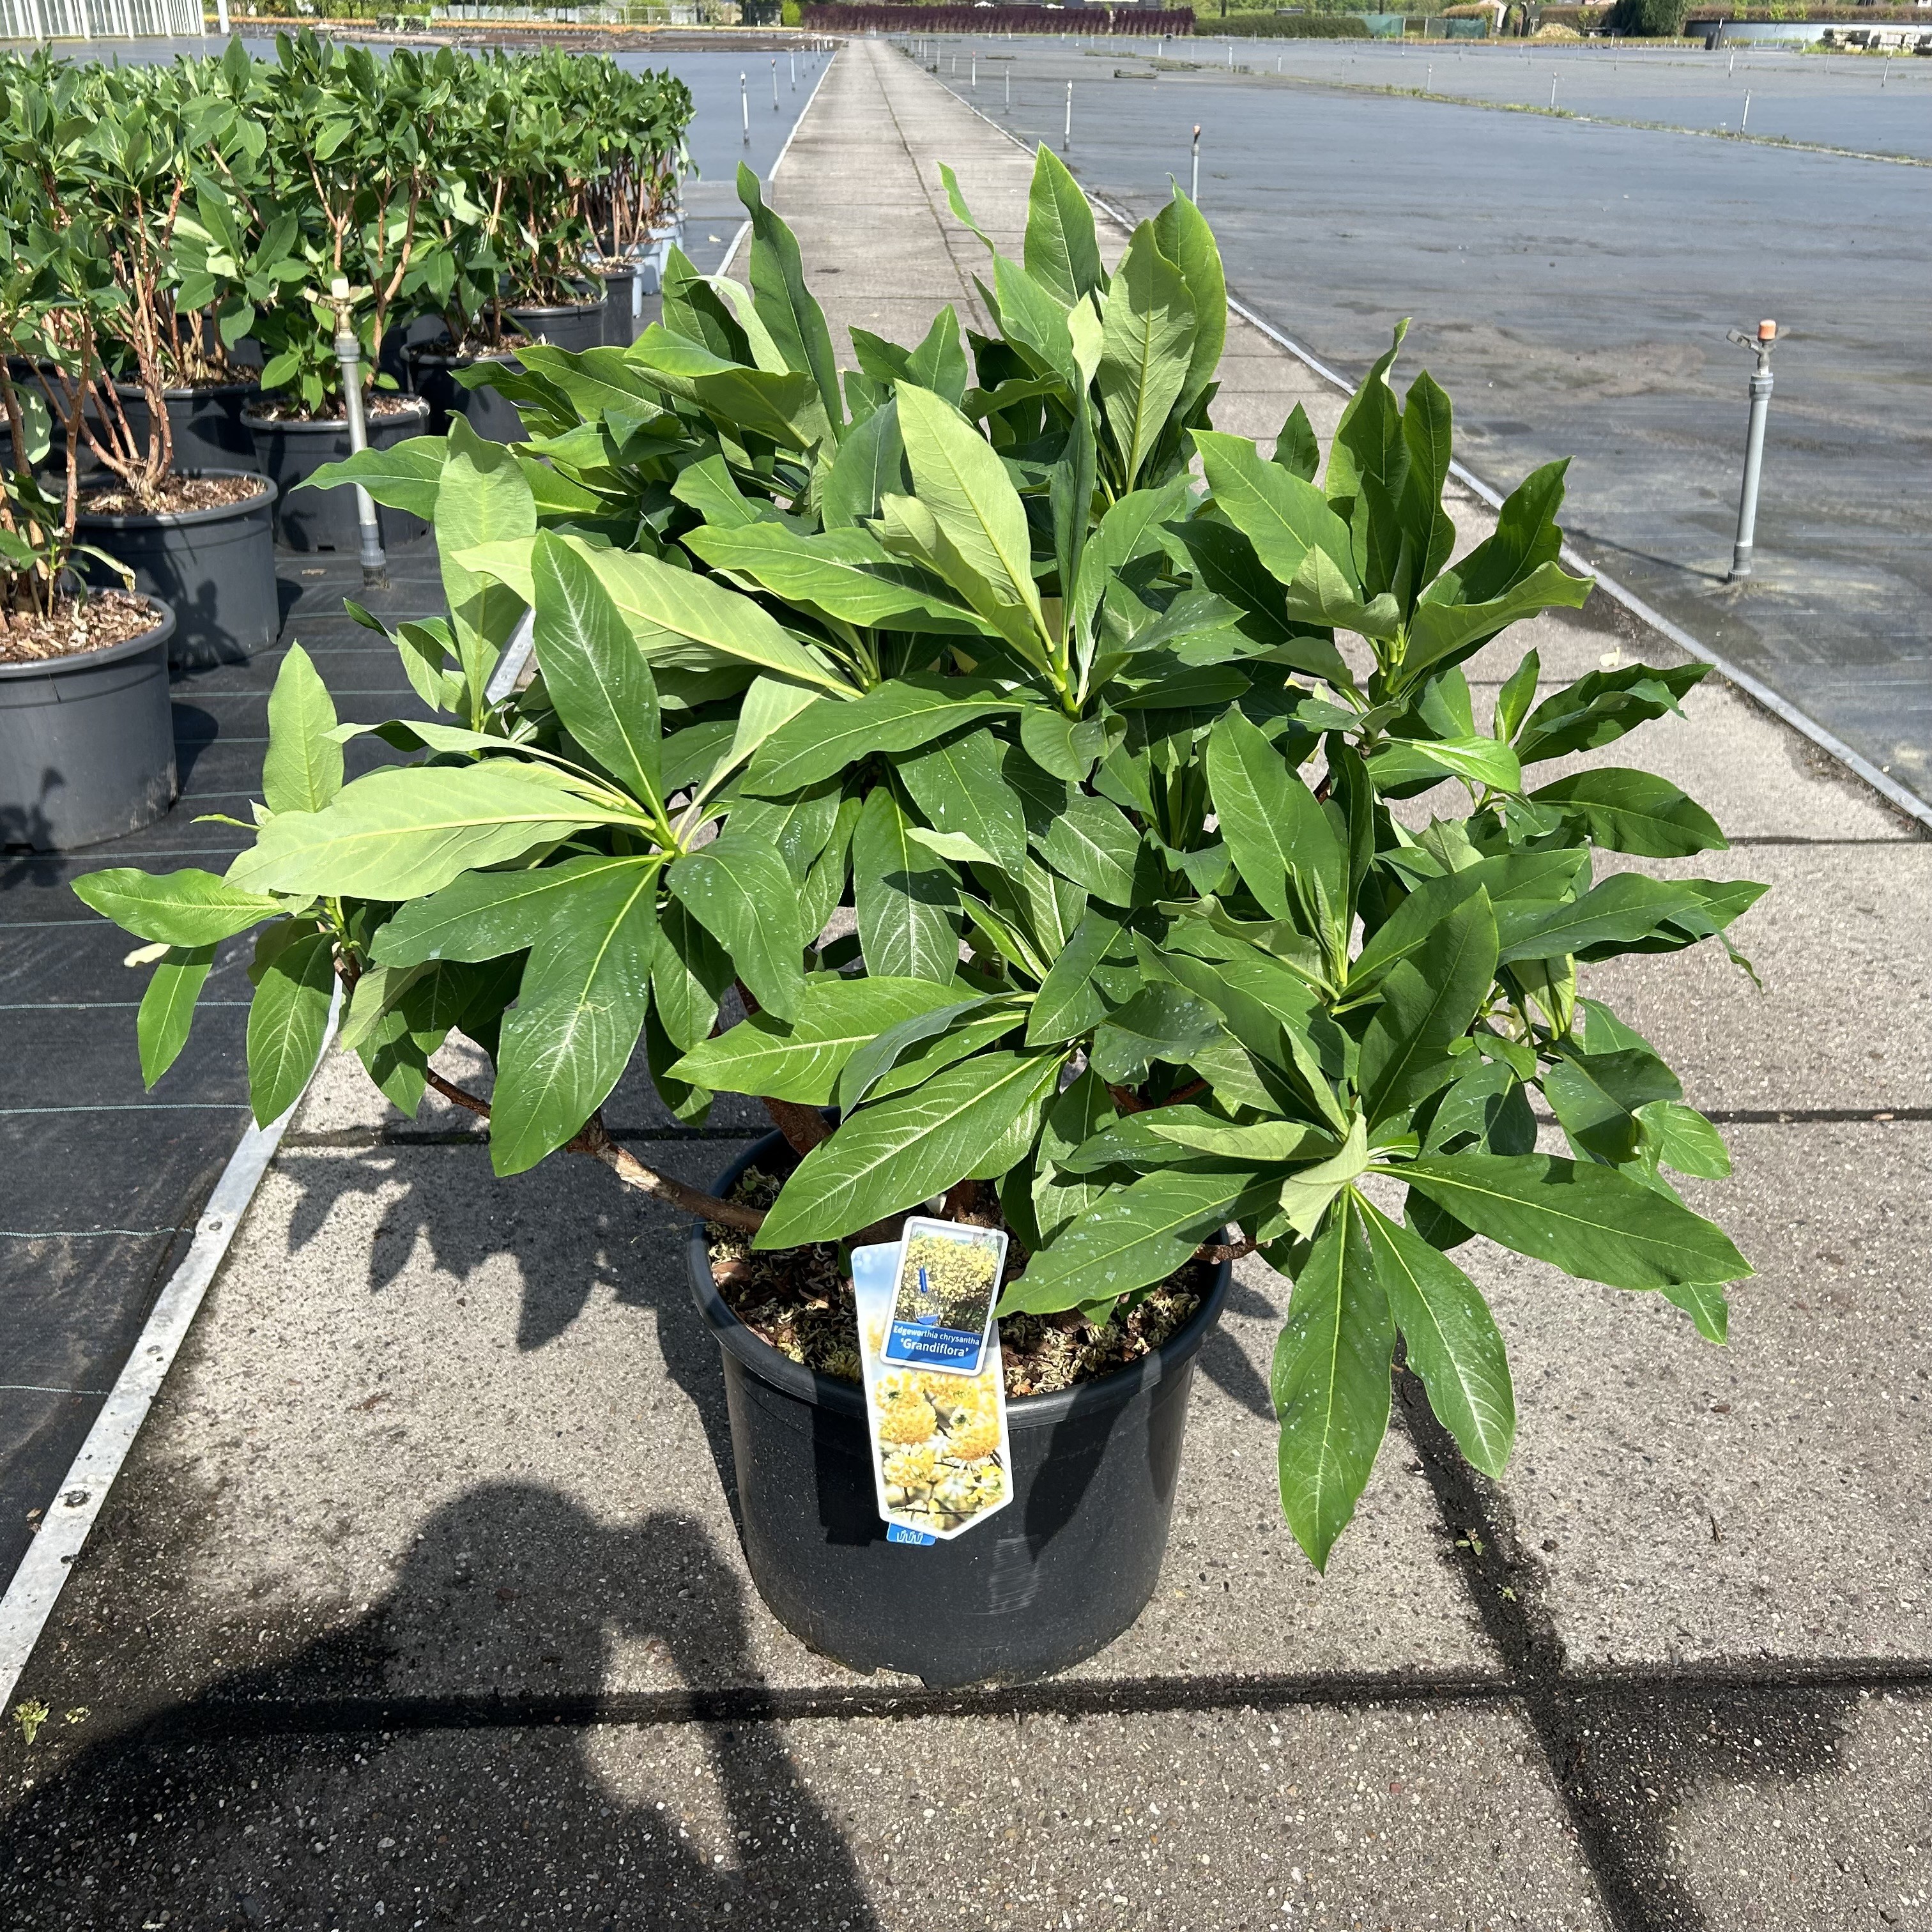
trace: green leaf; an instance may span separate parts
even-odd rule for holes
[[[1577,1151],[1614,1166],[1633,1159],[1643,1133],[1636,1110],[1654,1101],[1680,1100],[1682,1085],[1665,1064],[1646,1049],[1628,1049],[1602,1054],[1568,1052],[1544,1071],[1540,1084],[1552,1111]]]
[[[1449,1045],[1466,1033],[1490,994],[1496,971],[1497,943],[1495,914],[1486,894],[1480,891],[1438,922],[1412,956],[1393,966],[1383,981],[1383,1000],[1362,1040],[1359,1079],[1368,1119],[1375,1125],[1414,1103],[1440,1082]]]
[[[1575,774],[1531,793],[1531,802],[1554,808],[1574,830],[1600,848],[1652,857],[1684,857],[1702,850],[1728,849],[1728,843],[1712,816],[1666,780],[1639,770],[1610,767]]]
[[[1241,436],[1196,429],[1192,436],[1217,508],[1250,542],[1262,565],[1283,586],[1294,582],[1312,549],[1321,550],[1342,574],[1351,592],[1356,589],[1348,528],[1315,485],[1279,464],[1264,462],[1252,442]]]
[[[1317,1570],[1324,1570],[1335,1540],[1352,1519],[1388,1429],[1395,1330],[1356,1197],[1350,1192],[1328,1220],[1294,1280],[1287,1322],[1277,1342],[1270,1382],[1280,1427],[1279,1478],[1283,1513],[1293,1533]]]
[[[350,784],[320,814],[277,816],[261,828],[255,847],[235,861],[227,877],[232,885],[277,891],[404,900],[434,892],[466,870],[502,863],[596,824],[643,826],[635,814],[592,802],[561,776],[546,769],[507,759],[491,759],[475,765],[383,768]]]
[[[1594,579],[1572,578],[1550,561],[1496,598],[1484,602],[1457,601],[1464,587],[1454,572],[1436,578],[1418,600],[1409,628],[1409,644],[1397,676],[1404,687],[1412,686],[1430,666],[1547,608],[1581,608],[1594,586]],[[1526,763],[1532,754],[1520,740],[1518,752]]]
[[[906,376],[911,382],[937,394],[957,408],[962,404],[970,376],[956,310],[950,303],[941,308],[920,345],[907,358]]]
[[[1159,1138],[1233,1163],[1258,1165],[1306,1159],[1313,1154],[1334,1152],[1334,1139],[1320,1130],[1287,1120],[1268,1120],[1246,1124],[1226,1124],[1200,1118],[1195,1109],[1181,1107],[1152,1110],[1134,1119],[1144,1121],[1148,1132]]]
[[[1110,1003],[1094,980],[1094,971],[1119,939],[1124,929],[1120,922],[1099,908],[1089,908],[1040,985],[1029,1014],[1025,1041],[1029,1047],[1074,1040],[1106,1017]]]
[[[436,518],[438,554],[453,632],[469,689],[472,724],[481,724],[484,688],[529,598],[491,574],[473,569],[463,559],[473,548],[521,542],[536,535],[536,514],[533,495],[514,454],[507,446],[479,436],[458,413],[452,416],[437,497]]]
[[[990,994],[960,998],[964,982],[956,982],[951,987],[937,988],[943,1003],[890,1024],[852,1057],[838,1078],[836,1103],[848,1114],[873,1094],[902,1091],[922,1084],[930,1075],[1010,1034],[1017,1024],[1018,1010],[1011,1000]]]
[[[1102,352],[1096,376],[1104,417],[1120,455],[1122,489],[1132,490],[1188,379],[1196,332],[1195,306],[1182,276],[1156,244],[1154,224],[1144,221],[1136,228],[1102,306]]]
[[[544,686],[566,729],[632,796],[656,808],[660,805],[660,718],[657,691],[647,659],[596,573],[580,554],[545,532],[537,537],[533,552],[533,645]]]
[[[447,448],[445,438],[426,436],[412,436],[386,448],[368,448],[347,458],[323,464],[296,487],[322,489],[359,482],[377,503],[406,512],[431,522],[436,520],[439,493]]]
[[[1016,1118],[1052,1088],[1061,1063],[1060,1055],[990,1052],[946,1069],[918,1088],[861,1108],[844,1120],[830,1138],[811,1150],[788,1182],[754,1240],[759,1249],[779,1248],[839,1238],[940,1192],[970,1173],[1003,1138]]]
[[[1700,1113],[1674,1097],[1650,1101],[1637,1108],[1636,1116],[1660,1162],[1680,1173],[1704,1178],[1721,1179],[1730,1175],[1732,1166],[1727,1148],[1716,1128]]]
[[[149,874],[133,868],[114,868],[84,874],[74,881],[73,891],[82,902],[135,935],[147,940],[191,948],[218,942],[275,915],[284,909],[277,899],[238,889],[201,868],[182,868],[170,874]]]
[[[1318,443],[1304,404],[1299,402],[1294,406],[1278,436],[1272,462],[1312,484],[1318,472],[1321,459]]]
[[[658,936],[651,968],[652,1025],[662,1032],[666,1046],[680,1052],[688,1052],[710,1035],[723,994],[731,987],[734,976],[730,960],[707,931],[676,901],[667,898],[660,906]]]
[[[1282,754],[1259,729],[1238,711],[1230,710],[1216,721],[1208,738],[1206,758],[1208,781],[1223,838],[1240,877],[1264,910],[1277,920],[1295,916],[1288,892],[1291,878],[1304,880],[1304,896],[1312,910],[1318,880],[1333,919],[1342,916],[1342,855],[1321,808]]]
[[[973,614],[956,602],[944,583],[915,566],[895,559],[867,533],[856,529],[833,530],[809,537],[776,521],[757,521],[730,528],[705,527],[686,534],[686,546],[714,567],[747,577],[779,597],[862,626],[983,634],[983,627]]]
[[[1095,1029],[1091,1049],[1092,1064],[1104,1078],[1118,1085],[1137,1086],[1148,1078],[1153,1063],[1160,1060],[1178,1067],[1189,1065],[1194,1054],[1222,1037],[1221,1024],[1209,1006],[1175,986],[1157,984],[1144,987]]]
[[[212,944],[196,947],[172,946],[157,964],[140,1004],[136,1024],[137,1042],[145,1088],[150,1091],[177,1058],[188,1038],[195,1006],[212,964],[215,949]]]
[[[670,890],[724,946],[740,977],[761,1007],[782,1021],[794,1018],[803,995],[802,950],[806,937],[800,928],[798,892],[782,858],[772,849],[733,836],[728,830],[718,841],[674,861],[667,875]]]
[[[1495,715],[1495,735],[1504,740],[1513,740],[1534,698],[1540,672],[1540,654],[1532,648],[1501,687],[1497,698]]]
[[[854,834],[852,857],[857,926],[868,973],[874,976],[914,978],[950,986],[958,974],[960,932],[957,876],[944,860],[910,838],[910,824],[889,790],[882,786],[868,795]]]
[[[490,1139],[493,1171],[502,1176],[524,1172],[575,1136],[620,1078],[635,1047],[646,1015],[656,932],[657,866],[638,863],[587,879],[561,900],[536,939],[523,974],[517,1006],[503,1020],[496,1057],[498,1078],[493,1096]]]
[[[883,495],[903,494],[906,489],[903,444],[899,434],[896,400],[889,399],[865,419],[849,429],[824,478],[820,496],[821,516],[826,530],[853,526],[876,514]]]
[[[1022,259],[1028,273],[1050,290],[1064,307],[1071,308],[1081,297],[1104,286],[1105,279],[1091,209],[1074,178],[1053,152],[1042,143],[1037,150],[1035,170],[1030,186]]]
[[[1704,902],[1688,882],[1666,882],[1636,874],[1621,874],[1605,880],[1574,902],[1552,908],[1529,903],[1508,908],[1498,922],[1502,964],[1522,959],[1556,958],[1599,945],[1628,946],[1652,934],[1674,920],[1699,917]]]
[[[532,947],[566,901],[583,892],[602,891],[612,878],[626,879],[662,862],[632,856],[587,855],[538,869],[466,872],[435,892],[405,904],[380,928],[373,945],[373,958],[382,967],[406,968],[439,960],[476,963]]]
[[[1422,1378],[1432,1408],[1472,1466],[1492,1478],[1501,1478],[1513,1444],[1515,1418],[1513,1389],[1504,1342],[1482,1293],[1461,1270],[1416,1233],[1360,1200],[1357,1204],[1391,1316],[1406,1340],[1407,1365]]]
[[[1108,1181],[1064,1174],[1058,1162],[1113,1122],[1117,1113],[1105,1083],[1090,1069],[1083,1071],[1047,1108],[1042,1127],[1030,1191],[1039,1247],[1048,1246],[1068,1225],[1094,1205],[1108,1190]]]
[[[841,1072],[859,1051],[902,1021],[957,1004],[954,989],[927,980],[874,978],[854,980],[823,976],[807,979],[797,1015],[788,1023],[763,1012],[694,1046],[670,1070],[674,1078],[710,1088],[819,1106],[832,1103]]]
[[[1701,1336],[1720,1346],[1728,1340],[1728,1303],[1720,1287],[1708,1283],[1683,1283],[1668,1286],[1661,1291],[1666,1300],[1691,1315]]]
[[[1522,770],[1510,746],[1490,736],[1480,735],[1446,740],[1400,739],[1384,740],[1384,748],[1368,760],[1368,770],[1378,789],[1385,791],[1419,781],[1431,783],[1444,776],[1462,780],[1474,788],[1488,788],[1510,794],[1520,789]]]
[[[1028,858],[1028,832],[1022,801],[1000,775],[1000,746],[989,730],[980,728],[896,760],[896,769],[913,799],[934,830],[969,838],[1007,873],[1017,877]]]
[[[799,246],[790,228],[763,202],[758,177],[741,161],[736,178],[739,195],[749,215],[752,232],[749,272],[757,311],[791,369],[813,377],[830,423],[836,427],[843,422],[837,368],[830,337],[822,310],[806,286]]]
[[[333,940],[326,933],[310,931],[278,944],[266,958],[250,1010],[247,1032],[247,1058],[250,1105],[256,1124],[265,1129],[293,1106],[300,1096],[322,1052],[335,980]]]
[[[263,801],[272,812],[316,812],[325,807],[342,788],[344,756],[340,744],[328,736],[338,722],[332,700],[310,656],[298,642],[290,645],[277,675],[268,704],[269,742],[262,771]]]
[[[1047,642],[1047,633],[1031,569],[1030,544],[1024,508],[1000,457],[951,405],[930,392],[904,382],[898,390],[900,428],[919,504],[933,520],[942,538],[990,596],[990,604],[974,597],[968,583],[955,585],[1018,646],[1030,634],[1040,648]]]
[[[1640,663],[1592,673],[1552,694],[1528,715],[1515,740],[1520,758],[1526,764],[1576,752],[1600,748],[1621,737],[1638,725],[1679,710],[1679,700],[1708,673],[1708,664],[1696,663],[1660,669]]]
[[[815,708],[784,724],[766,740],[746,776],[743,788],[758,796],[782,797],[837,775],[875,753],[891,755],[908,753],[990,715],[1018,709],[1016,701],[998,697],[962,697],[958,680],[901,679],[886,681],[851,703],[833,709]]]
[[[999,1314],[1051,1312],[1108,1299],[1163,1279],[1186,1262],[1203,1242],[1215,1237],[1229,1222],[1259,1211],[1271,1203],[1279,1183],[1245,1169],[1216,1170],[1192,1165],[1186,1171],[1160,1170],[1142,1175],[1126,1186],[1110,1190],[1054,1236],[1046,1251],[1034,1255],[1022,1276],[1009,1283],[999,1306]]]
[[[1196,322],[1186,378],[1177,412],[1184,418],[1214,380],[1221,359],[1226,340],[1227,308],[1224,271],[1211,230],[1194,204],[1177,191],[1154,220],[1154,231],[1162,254],[1178,269],[1192,304]]]
[[[1502,1156],[1466,1154],[1421,1156],[1390,1171],[1477,1233],[1584,1279],[1634,1290],[1738,1280],[1754,1272],[1720,1228],[1617,1169],[1544,1155]]]
[[[1158,863],[1125,814],[1108,801],[1089,794],[1076,794],[1038,842],[1041,854],[1055,870],[1108,904],[1126,908],[1150,902],[1157,889]]]

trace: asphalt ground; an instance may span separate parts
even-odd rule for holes
[[[971,87],[972,41],[936,42],[939,80],[1024,142],[1062,146],[1067,81],[1075,85],[1071,166],[1085,184],[1130,213],[1150,214],[1189,174],[1190,128],[1203,125],[1200,194],[1240,299],[1351,380],[1384,350],[1400,318],[1414,319],[1399,373],[1427,366],[1457,404],[1460,454],[1486,482],[1507,488],[1541,462],[1571,458],[1566,524],[1579,548],[1712,648],[1754,673],[1922,796],[1932,796],[1932,567],[1924,504],[1932,445],[1918,321],[1932,279],[1926,172],[1918,166],[1380,92],[1385,76],[1420,88],[1433,57],[1437,93],[1489,88],[1498,100],[1556,62],[1634,120],[1673,94],[1687,120],[1730,56],[1551,55],[1535,70],[1504,49],[1282,50],[1236,43],[1236,60],[1283,58],[1324,76],[1305,81],[1198,68],[1156,68],[1114,47],[986,38]],[[1754,100],[1786,101],[1836,143],[1865,146],[1882,62],[1752,52]],[[1751,358],[1725,337],[1768,316],[1780,324],[1752,580],[1730,585]],[[1922,134],[1932,130],[1932,63],[1898,62],[1882,99],[1912,102]]]

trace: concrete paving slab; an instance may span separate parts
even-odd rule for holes
[[[1890,1124],[1729,1127],[1734,1180],[1686,1186],[1687,1198],[1722,1222],[1760,1272],[1734,1291],[1729,1346],[1713,1348],[1662,1300],[1581,1283],[1491,1248],[1470,1248],[1465,1264],[1492,1296],[1517,1382],[1520,1434],[1504,1485],[1523,1553],[1542,1572],[1541,1601],[1576,1670],[1757,1659],[1932,1659],[1932,1557],[1922,1531],[1932,1499],[1932,1324],[1923,1292],[1932,1226],[1925,1196],[1932,1126]]]
[[[98,1718],[47,1730],[8,1825],[0,1892],[8,1925],[52,1932],[109,1923],[303,1926],[458,1924],[657,1928],[753,1924],[804,1932],[910,1932],[936,1925],[1254,1932],[1264,1927],[1359,1924],[1364,1900],[1376,1901],[1376,1923],[1592,1932],[1606,1922],[1556,1793],[1510,1711],[1317,1710],[1006,1720],[994,1732],[977,1719],[399,1731],[353,1736],[224,1736],[219,1713],[202,1706],[160,1737],[98,1737]]]
[[[590,1678],[562,1632],[532,1640],[592,1596],[670,1635],[686,1676],[706,1685],[856,1686],[863,1680],[806,1652],[755,1601],[730,1518],[730,1456],[716,1350],[689,1301],[680,1222],[632,1197],[593,1163],[565,1161],[517,1181],[496,1182],[481,1148],[286,1148],[269,1176],[68,1592],[49,1642],[74,1663],[69,1701],[108,1706],[147,1682],[212,1683],[218,1657],[285,1659],[287,1632],[343,1628],[386,1598],[385,1688],[412,1696],[659,1690],[678,1681],[663,1643],[622,1642]],[[1264,1375],[1275,1325],[1269,1299],[1246,1288],[1198,1377],[1173,1549],[1148,1622],[1087,1669],[1093,1678],[1493,1676],[1496,1667],[1448,1564],[1427,1487],[1394,1446],[1326,1581],[1315,1578],[1277,1520]],[[664,1166],[693,1179],[715,1170],[724,1148],[658,1148]],[[721,1651],[710,1637],[724,1598],[743,1600],[742,1642]],[[149,1616],[131,1664],[118,1646]]]
[[[1708,941],[1679,954],[1634,956],[1584,968],[1584,990],[1608,1004],[1654,1044],[1678,1073],[1693,1102],[1707,1109],[1898,1111],[1932,1104],[1932,989],[1922,964],[1932,950],[1932,844],[1918,841],[1828,847],[1761,845],[1684,860],[1640,862],[1654,876],[1755,880],[1772,888],[1731,929],[1734,944],[1751,960],[1763,985],[1762,992]],[[1620,868],[1608,858],[1598,866],[1599,877]]]

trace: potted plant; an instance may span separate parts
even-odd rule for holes
[[[437,274],[438,232],[432,218],[436,132],[458,87],[459,58],[447,48],[428,59],[405,47],[380,61],[367,50],[320,40],[306,28],[296,36],[277,35],[277,63],[264,74],[266,153],[272,188],[262,208],[296,218],[290,248],[303,274],[256,323],[266,352],[261,406],[244,413],[261,466],[281,489],[275,512],[277,539],[296,550],[353,550],[357,542],[354,493],[344,489],[290,494],[323,465],[349,454],[348,428],[336,350],[337,311],[328,292],[340,277],[355,290],[368,444],[384,449],[422,431],[428,411],[420,399],[404,396],[379,361],[386,334],[398,317],[410,315]],[[408,512],[387,508],[380,519],[385,545],[406,542],[424,533],[424,525]]]
[[[92,548],[112,555],[140,590],[167,602],[178,615],[172,650],[177,663],[208,663],[243,657],[272,642],[280,627],[270,530],[271,484],[249,467],[183,460],[171,401],[194,394],[188,378],[210,367],[196,311],[179,300],[185,284],[175,256],[177,224],[191,197],[211,203],[220,197],[223,152],[244,152],[233,103],[201,91],[184,71],[58,64],[15,69],[8,103],[13,145],[36,126],[58,130],[40,146],[43,220],[74,240],[49,257],[61,270],[60,298],[42,310],[40,380],[72,436],[69,448],[92,459],[79,504],[76,528]]]
[[[90,592],[72,568],[88,550],[76,533],[81,479],[77,401],[68,420],[58,482],[37,476],[52,448],[50,388],[25,371],[40,369],[49,346],[45,319],[71,279],[60,257],[90,238],[46,224],[33,177],[20,170],[0,191],[0,843],[59,850],[93,844],[152,823],[170,808],[176,787],[166,656],[174,617],[166,605],[118,589]]]
[[[1718,1170],[1722,1147],[1643,1042],[1576,991],[1576,962],[1719,935],[1758,890],[1616,875],[1592,883],[1593,852],[1676,855],[1722,844],[1708,817],[1662,780],[1619,771],[1528,787],[1525,769],[1669,710],[1694,674],[1602,673],[1540,699],[1532,655],[1480,727],[1460,665],[1516,620],[1588,593],[1556,562],[1560,465],[1526,481],[1490,539],[1459,560],[1441,496],[1450,446],[1448,402],[1425,374],[1400,399],[1383,358],[1353,400],[1325,461],[1298,410],[1271,460],[1207,426],[1226,320],[1220,261],[1198,212],[1178,196],[1106,273],[1085,202],[1060,163],[1041,153],[1022,261],[990,261],[998,335],[965,341],[950,310],[910,350],[854,332],[860,369],[841,373],[790,235],[740,176],[754,229],[751,290],[675,273],[660,324],[621,357],[532,350],[530,446],[496,451],[454,424],[439,466],[372,454],[341,472],[430,508],[441,536],[449,620],[397,635],[422,691],[454,722],[382,728],[426,759],[340,787],[326,694],[292,658],[256,841],[225,878],[95,874],[76,890],[144,939],[201,948],[262,921],[259,1118],[290,1103],[320,1048],[332,985],[352,986],[345,1038],[405,1108],[429,1087],[490,1119],[493,1164],[510,1175],[567,1148],[694,1216],[693,1290],[724,1352],[747,1556],[766,1600],[806,1640],[858,1666],[910,1669],[934,1684],[1042,1672],[1090,1653],[1138,1612],[1161,1561],[1192,1366],[1238,1255],[1257,1252],[1293,1282],[1276,1374],[1287,1520],[1318,1567],[1354,1506],[1381,1440],[1398,1336],[1444,1421],[1480,1468],[1499,1468],[1514,1426],[1506,1363],[1481,1294],[1448,1257],[1471,1228],[1583,1276],[1668,1294],[1721,1336],[1724,1283],[1749,1268],[1664,1176]],[[999,1529],[912,1554],[887,1545],[863,1454],[847,1257],[929,1202],[1012,1238],[1001,1310],[1017,1508]],[[718,1088],[760,1096],[778,1132],[705,1195],[645,1167],[605,1132],[598,1109],[639,1047],[667,1104],[694,1119]],[[452,1026],[484,1046],[496,1069],[487,1102],[427,1064]],[[498,697],[497,654],[528,614],[536,674]],[[1571,1154],[1539,1156],[1521,1138],[1534,1091],[1563,1123]],[[1422,821],[1408,800],[1457,783],[1466,808]]]
[[[605,346],[627,346],[655,319],[659,278],[656,264],[646,259],[676,204],[680,182],[689,162],[684,136],[694,110],[685,83],[668,74],[633,76],[607,62],[596,64],[595,94],[586,102],[587,123],[598,142],[598,166],[580,190],[597,250],[592,265],[606,283]]]

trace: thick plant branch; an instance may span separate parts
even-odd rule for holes
[[[1249,1238],[1234,1244],[1206,1244],[1196,1250],[1196,1258],[1216,1264],[1238,1260],[1258,1251],[1259,1244]]]
[[[765,1211],[710,1195],[645,1165],[613,1141],[598,1115],[594,1115],[566,1150],[590,1156],[608,1167],[623,1183],[671,1206],[704,1220],[755,1232],[765,1220]],[[426,1071],[427,1084],[452,1103],[486,1120],[490,1116],[490,1104],[430,1069]]]

